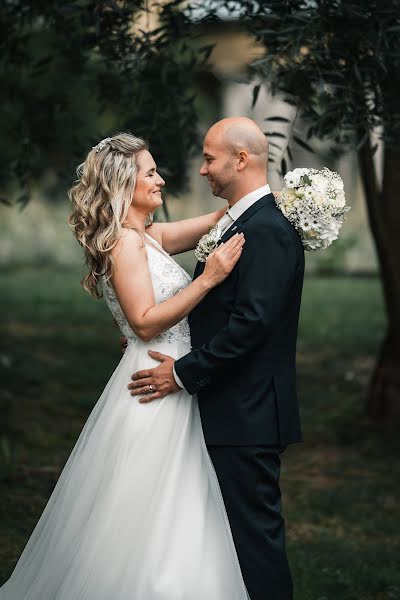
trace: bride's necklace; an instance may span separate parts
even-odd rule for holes
[[[128,223],[122,223],[122,227],[128,229],[135,231],[140,237],[142,242],[143,247],[145,244],[145,232],[140,231],[140,230],[138,227],[132,226]]]
[[[131,225],[128,223],[123,222],[122,225],[123,228],[125,228],[137,231],[137,232],[141,233],[139,228],[136,226]]]

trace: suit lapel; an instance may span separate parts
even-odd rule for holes
[[[204,269],[205,263],[198,261],[196,265],[195,270],[193,276],[193,280],[195,279],[202,273]]]
[[[262,208],[267,205],[271,203],[275,203],[275,198],[272,193],[268,194],[257,201],[246,210],[232,225],[222,236],[218,242],[218,244],[228,241],[235,233],[240,233],[242,224],[258,212]]]
[[[221,237],[219,241],[218,240],[218,245],[229,240],[235,233],[240,233],[242,224],[254,215],[259,210],[266,205],[271,203],[275,203],[275,198],[272,193],[268,194],[257,201],[244,212],[227,230]],[[204,271],[205,263],[198,261],[196,265],[193,277],[193,281],[195,279]]]

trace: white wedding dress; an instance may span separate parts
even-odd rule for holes
[[[218,482],[205,445],[196,397],[189,396],[184,390],[144,405],[130,395],[127,385],[133,372],[158,365],[147,353],[150,348],[177,358],[190,351],[190,335],[186,318],[148,343],[139,340],[125,319],[112,288],[103,282],[104,297],[128,342],[127,349],[89,417],[64,468],[52,494],[10,578],[0,589],[0,600],[248,600],[248,595],[242,577]],[[190,276],[146,233],[148,263],[157,303],[174,295],[191,282]]]

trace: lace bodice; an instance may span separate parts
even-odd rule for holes
[[[159,303],[173,296],[186,287],[191,282],[191,278],[181,266],[158,244],[156,240],[146,233],[146,245],[148,260],[148,265],[154,290],[155,302]],[[102,278],[101,284],[105,300],[123,335],[131,342],[135,342],[139,340],[138,336],[134,333],[125,317],[111,284]],[[179,340],[190,343],[190,333],[187,318],[184,319],[164,332],[155,337],[152,342],[156,341],[161,342],[165,341],[170,342]]]

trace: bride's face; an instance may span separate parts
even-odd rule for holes
[[[137,154],[136,158],[138,169],[135,188],[132,199],[133,206],[144,210],[149,213],[153,211],[163,203],[162,198],[161,189],[166,183],[158,173],[156,164],[152,156],[148,150],[142,150]]]

